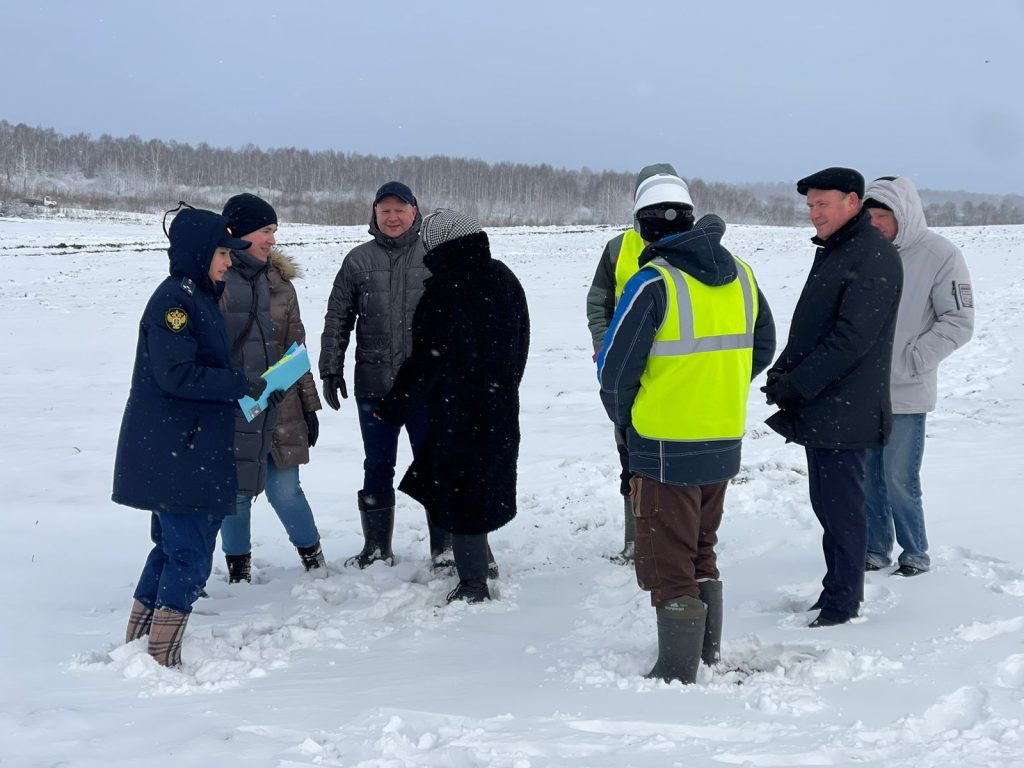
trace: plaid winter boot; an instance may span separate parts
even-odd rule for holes
[[[149,634],[154,613],[153,609],[147,607],[136,599],[133,604],[128,623],[126,632],[125,643],[129,643],[134,641]]]
[[[190,616],[162,607],[154,612],[149,636],[148,653],[162,666],[174,668],[181,666],[181,648],[184,632]]]

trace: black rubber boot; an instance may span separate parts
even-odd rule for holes
[[[707,612],[701,658],[706,665],[711,666],[718,663],[721,657],[721,641],[723,622],[723,586],[721,580],[709,580],[698,581],[700,598],[707,608]]]
[[[654,667],[646,677],[691,684],[695,682],[700,663],[707,612],[705,605],[696,598],[685,596],[676,600],[669,601],[657,609],[657,620],[659,657]]]
[[[251,582],[251,552],[243,555],[225,555],[228,571],[229,583]]]
[[[375,562],[381,561],[390,566],[394,564],[394,558],[392,550],[392,538],[394,526],[395,495],[393,490],[375,493],[358,492],[358,503],[364,540],[364,546],[361,552],[345,561],[345,567],[357,566],[362,570]]]

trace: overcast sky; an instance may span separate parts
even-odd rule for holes
[[[921,187],[1024,195],[1024,0],[911,0],[847,3],[824,0],[621,0],[351,2],[347,0],[61,1],[20,0],[3,4],[0,35],[5,64],[0,79],[0,119],[72,133],[157,138],[218,146],[300,147],[393,156],[434,154],[634,172],[650,162],[672,162],[684,177],[733,182],[792,181],[827,165],[853,165],[868,177],[907,174]]]

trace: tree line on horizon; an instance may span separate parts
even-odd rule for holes
[[[283,220],[316,224],[350,225],[368,223],[373,192],[385,181],[399,179],[412,188],[424,212],[441,207],[454,208],[476,217],[484,226],[604,224],[625,226],[630,222],[635,173],[561,169],[550,166],[476,160],[443,156],[381,156],[291,148],[263,149],[250,145],[235,149],[143,138],[60,134],[52,129],[0,121],[0,202],[47,196],[57,198],[62,207],[147,212],[162,212],[180,200],[219,211],[225,199],[242,190],[260,194],[273,204]],[[687,179],[697,212],[715,212],[731,223],[791,226],[807,223],[803,202],[791,185],[755,185],[759,191],[739,185]],[[980,201],[950,199],[925,205],[929,224],[936,226],[1024,223],[1024,197],[979,195]]]

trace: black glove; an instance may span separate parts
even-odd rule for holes
[[[342,399],[347,399],[348,396],[347,387],[342,374],[329,374],[323,377],[323,390],[324,396],[329,406],[334,410],[340,410],[340,402],[338,398],[339,392]]]
[[[259,400],[260,397],[265,390],[268,382],[262,377],[257,377],[257,378],[249,380],[249,387],[247,393],[248,396],[255,400]]]
[[[319,424],[317,415],[314,411],[310,411],[303,414],[307,426],[309,447],[315,447],[319,433]]]
[[[284,400],[287,395],[287,390],[275,390],[267,396],[267,405],[266,410],[269,411],[279,406]]]
[[[777,405],[783,409],[799,403],[803,398],[790,381],[790,374],[770,372],[765,386],[759,389],[765,393],[767,405]]]

